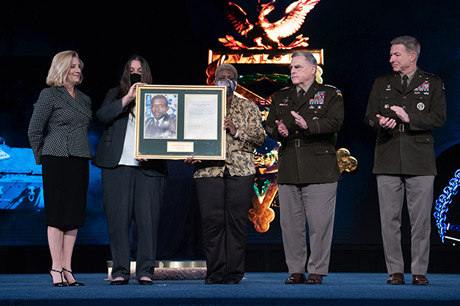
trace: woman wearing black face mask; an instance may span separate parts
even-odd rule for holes
[[[111,285],[122,285],[128,283],[130,275],[130,251],[129,230],[133,220],[137,227],[138,241],[136,261],[136,275],[138,282],[142,285],[151,285],[154,270],[156,251],[156,241],[159,218],[159,208],[164,195],[167,171],[166,161],[160,160],[136,160],[134,156],[135,134],[135,107],[136,85],[152,84],[152,77],[148,63],[141,56],[133,56],[127,61],[119,86],[109,91],[101,107],[96,114],[98,119],[105,124],[106,128],[102,135],[93,160],[94,165],[101,168],[103,192],[103,206],[106,214],[113,265]]]

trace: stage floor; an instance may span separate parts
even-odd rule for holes
[[[203,280],[155,281],[154,286],[140,286],[135,279],[125,286],[109,286],[106,274],[76,274],[76,278],[87,285],[83,287],[54,288],[51,284],[51,277],[46,274],[0,274],[0,305],[63,305],[67,306],[88,305],[230,305],[236,306],[245,305],[390,305],[460,305],[460,274],[429,274],[430,286],[415,286],[411,284],[411,274],[405,274],[407,285],[391,286],[386,284],[387,275],[378,273],[331,273],[324,281],[322,285],[285,285],[284,281],[288,273],[247,273],[245,279],[238,285],[205,285]]]

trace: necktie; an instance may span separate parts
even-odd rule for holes
[[[155,125],[157,127],[159,127],[159,120],[156,120]]]
[[[298,99],[301,100],[302,100],[305,94],[305,91],[302,89],[300,89],[298,93]]]
[[[409,76],[405,75],[401,78],[403,79],[402,86],[402,91],[405,92],[407,88],[408,82],[408,77]]]

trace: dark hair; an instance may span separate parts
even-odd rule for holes
[[[150,100],[152,101],[152,105],[153,105],[153,101],[156,100],[163,100],[164,102],[164,106],[167,107],[168,107],[168,100],[166,96],[164,95],[156,95]]]
[[[138,60],[141,64],[142,73],[141,74],[141,83],[152,84],[153,81],[151,71],[149,65],[146,60],[142,57],[138,55],[132,55],[125,65],[121,79],[119,87],[118,97],[116,98],[120,99],[125,96],[128,92],[131,86],[130,70],[131,66],[131,62],[134,60]],[[134,114],[132,110],[135,105],[135,100],[130,103],[130,112],[134,117]]]

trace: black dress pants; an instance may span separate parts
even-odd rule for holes
[[[246,176],[230,176],[226,170],[224,177],[201,178],[195,179],[195,183],[196,187],[202,220],[203,236],[207,267],[207,273],[206,278],[221,282],[222,281],[234,281],[238,282],[243,278],[244,274],[245,252],[247,239],[248,221],[248,212],[251,207],[251,203],[253,191],[254,175]]]
[[[130,227],[134,219],[137,228],[138,240],[136,262],[136,276],[139,280],[142,276],[153,277],[156,255],[157,240],[160,206],[163,199],[166,181],[165,176],[149,176],[143,173],[141,167],[119,166],[112,169],[102,169],[103,201],[104,210],[106,214],[113,265],[112,274],[113,278],[121,276],[125,279],[129,279],[130,273]]]

